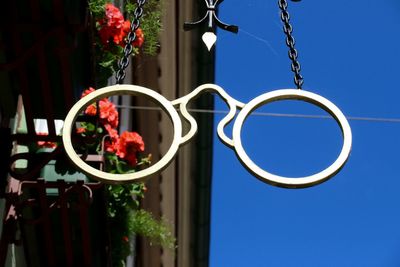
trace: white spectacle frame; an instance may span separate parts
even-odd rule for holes
[[[347,120],[343,114],[333,103],[319,95],[302,90],[294,89],[285,89],[272,91],[258,96],[246,104],[240,102],[232,98],[220,87],[214,84],[205,84],[198,87],[186,96],[170,101],[153,90],[140,86],[123,84],[110,86],[96,90],[78,101],[71,109],[65,119],[62,138],[65,150],[68,156],[78,169],[87,175],[102,182],[114,184],[129,183],[143,181],[166,168],[176,155],[180,146],[190,141],[196,133],[198,128],[196,120],[191,116],[187,109],[188,103],[204,92],[216,93],[226,102],[230,109],[227,115],[218,123],[217,130],[218,137],[227,146],[235,150],[237,156],[246,169],[262,181],[275,186],[290,188],[303,188],[319,184],[334,176],[345,164],[350,154],[352,143],[352,136],[351,129]],[[158,104],[168,115],[172,122],[174,131],[172,143],[166,153],[159,161],[147,168],[134,173],[122,174],[112,174],[101,171],[85,163],[74,150],[71,139],[71,135],[75,121],[87,106],[96,101],[115,95],[141,95]],[[320,172],[309,176],[294,178],[275,175],[263,170],[252,161],[244,150],[241,139],[241,134],[243,123],[254,110],[263,105],[280,100],[298,100],[310,103],[321,108],[330,114],[336,121],[341,129],[343,137],[343,146],[337,159],[328,167]],[[227,124],[234,119],[237,109],[241,109],[233,125],[232,139],[223,132]],[[190,125],[189,131],[183,136],[182,121],[175,107],[179,107],[182,116]]]

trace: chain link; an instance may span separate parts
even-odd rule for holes
[[[140,18],[142,17],[143,13],[143,7],[146,1],[147,0],[137,0],[137,6],[135,10],[134,11],[134,18],[131,23],[131,26],[129,34],[128,34],[126,43],[123,51],[124,53],[123,57],[119,60],[118,65],[118,70],[116,73],[116,83],[120,85],[123,81],[126,75],[125,70],[129,64],[129,57],[133,51],[133,47],[132,43],[136,40],[136,31],[140,26]]]
[[[289,48],[288,55],[291,61],[292,61],[291,65],[291,69],[294,74],[294,82],[298,89],[302,89],[302,87],[304,80],[301,74],[300,75],[301,68],[300,64],[298,60],[298,53],[295,47],[295,40],[293,36],[292,37],[293,28],[290,22],[290,16],[287,9],[288,5],[287,0],[278,0],[278,4],[281,11],[280,17],[283,23],[283,30],[286,36],[286,44]]]

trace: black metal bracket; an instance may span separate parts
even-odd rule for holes
[[[207,11],[204,17],[198,21],[194,22],[185,22],[183,27],[185,31],[188,31],[193,29],[198,26],[202,23],[208,20],[208,27],[212,32],[214,29],[214,24],[224,30],[229,31],[237,34],[239,29],[238,26],[233,25],[229,25],[223,22],[218,18],[216,14],[217,7],[221,2],[222,4],[223,0],[205,0],[205,2],[207,7]]]
[[[238,33],[239,29],[239,27],[234,25],[230,25],[223,22],[218,18],[216,14],[217,6],[225,0],[204,0],[206,4],[207,10],[206,14],[203,18],[195,22],[185,22],[183,27],[186,32],[195,28],[204,22],[208,19],[208,26],[209,30],[214,31],[214,21],[216,25],[224,30],[229,31],[234,33]],[[299,2],[302,0],[290,0],[293,2]]]

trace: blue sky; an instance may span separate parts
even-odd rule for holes
[[[291,190],[273,187],[254,178],[242,167],[233,150],[225,147],[215,135],[213,167],[212,222],[210,267],[258,266],[279,267],[372,266],[383,267],[400,266],[400,123],[349,120],[353,133],[353,148],[349,161],[339,174],[321,185],[301,190]],[[337,105],[346,116],[384,118],[400,118],[400,44],[400,0],[356,0],[318,1],[304,0],[298,3],[288,2],[303,76],[305,80],[303,89],[322,95]],[[263,93],[277,89],[294,88],[276,0],[225,0],[220,6],[219,14],[222,21],[240,26],[239,35],[219,31],[216,52],[216,83],[239,101],[246,102]],[[333,120],[253,116],[245,122],[242,137],[245,149],[258,165],[275,174],[294,176],[308,175],[322,170],[336,159],[342,144],[340,129]],[[265,106],[256,111],[281,113],[326,114],[310,104],[290,101],[284,101]],[[225,104],[217,100],[215,109],[226,109]],[[216,122],[222,118],[216,115]]]

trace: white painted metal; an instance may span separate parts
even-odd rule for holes
[[[70,110],[64,122],[63,136],[62,137],[65,150],[68,156],[75,165],[83,172],[87,175],[93,178],[107,183],[111,183],[115,184],[137,182],[145,180],[150,176],[160,172],[174,159],[179,147],[182,134],[182,125],[179,115],[170,102],[161,95],[150,89],[134,85],[115,85],[96,90],[78,101]],[[112,174],[101,171],[89,165],[82,160],[75,151],[71,139],[71,132],[76,119],[87,106],[97,100],[112,96],[113,95],[142,95],[159,104],[162,109],[168,114],[172,122],[174,130],[172,143],[169,149],[162,159],[153,165],[139,172],[124,174]]]
[[[302,188],[312,186],[320,183],[335,175],[343,166],[346,162],[350,154],[352,142],[352,136],[351,129],[347,120],[341,111],[330,101],[316,94],[302,90],[294,89],[283,89],[266,93],[255,98],[248,103],[244,107],[238,115],[233,127],[233,137],[235,152],[242,163],[250,172],[261,180],[272,185],[288,188]],[[331,115],[337,122],[341,129],[343,136],[343,145],[340,153],[337,159],[330,166],[318,173],[309,176],[296,178],[284,177],[272,174],[262,169],[252,161],[244,150],[241,139],[241,133],[243,124],[246,119],[256,108],[269,103],[281,100],[301,100],[315,105],[323,109]]]
[[[248,170],[262,181],[276,186],[290,188],[301,188],[316,185],[335,175],[345,164],[350,154],[352,142],[352,133],[347,120],[343,114],[333,103],[319,95],[306,91],[294,89],[286,89],[269,92],[255,98],[247,104],[238,101],[231,97],[220,87],[214,84],[205,84],[198,87],[187,95],[170,102],[161,95],[150,89],[133,85],[114,85],[97,90],[78,101],[67,115],[64,125],[63,136],[63,142],[67,154],[75,165],[82,171],[93,178],[108,183],[124,183],[135,182],[144,180],[152,175],[160,172],[167,167],[177,153],[179,146],[189,142],[196,133],[198,128],[196,120],[188,113],[187,104],[204,92],[216,93],[226,102],[230,109],[229,113],[218,123],[217,133],[221,141],[230,148],[234,149],[239,159]],[[112,174],[103,172],[90,166],[80,159],[73,147],[71,140],[71,132],[77,116],[91,103],[103,98],[121,94],[130,95],[142,95],[159,104],[172,120],[174,131],[172,144],[167,152],[160,161],[143,170],[129,174]],[[338,122],[343,134],[343,146],[340,154],[332,165],[320,172],[309,176],[296,178],[278,176],[263,170],[252,161],[244,150],[241,139],[242,126],[247,117],[257,108],[263,105],[279,100],[299,100],[313,104],[327,111]],[[234,123],[232,137],[230,139],[224,132],[226,125],[234,119],[238,109],[242,109],[239,113]],[[182,129],[182,121],[174,107],[179,107],[182,116],[190,125],[189,131],[183,136]]]

